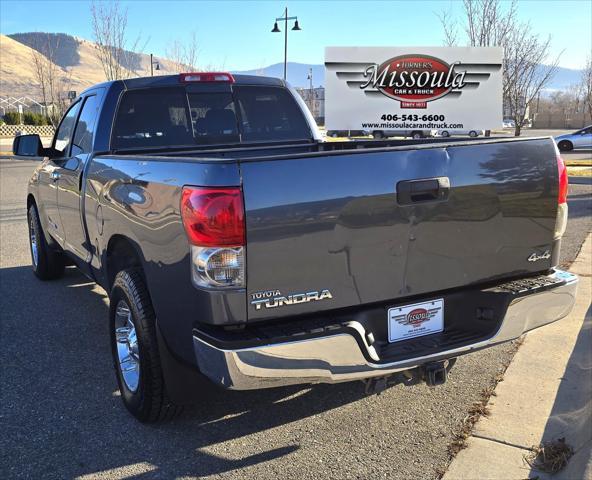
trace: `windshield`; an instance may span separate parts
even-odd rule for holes
[[[186,92],[184,87],[131,90],[124,93],[119,106],[113,131],[112,149],[186,146],[198,144],[219,144],[245,142],[283,141],[310,139],[312,135],[304,116],[292,95],[285,88],[264,86],[234,86],[231,92]]]

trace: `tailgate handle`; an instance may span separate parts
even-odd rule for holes
[[[409,180],[398,182],[397,187],[397,200],[399,204],[403,205],[427,202],[444,201],[448,199],[450,188],[450,182],[448,177],[437,177],[437,178]]]

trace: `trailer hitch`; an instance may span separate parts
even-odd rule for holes
[[[425,381],[428,386],[433,387],[444,384],[447,379],[447,369],[444,361],[440,362],[435,362],[427,364],[423,367],[424,369],[424,375]]]

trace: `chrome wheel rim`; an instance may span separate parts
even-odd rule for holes
[[[37,235],[35,229],[35,222],[33,216],[30,216],[29,228],[30,238],[30,243],[33,263],[36,268],[38,264],[38,246]]]
[[[135,392],[138,388],[140,373],[140,363],[139,350],[135,326],[134,325],[130,308],[124,300],[120,300],[117,305],[115,316],[115,335],[119,369],[125,385],[130,392]]]

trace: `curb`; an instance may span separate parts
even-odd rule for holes
[[[523,344],[516,354],[489,402],[490,415],[478,421],[465,449],[454,458],[442,480],[521,480],[529,478],[561,480],[592,478],[592,349],[592,313],[590,308],[592,288],[592,235],[589,234],[570,270],[580,276],[576,304],[568,316],[554,323],[528,333]],[[530,468],[524,459],[532,447],[548,441],[555,441],[564,436],[567,443],[573,447],[574,454],[565,468],[552,476]]]

